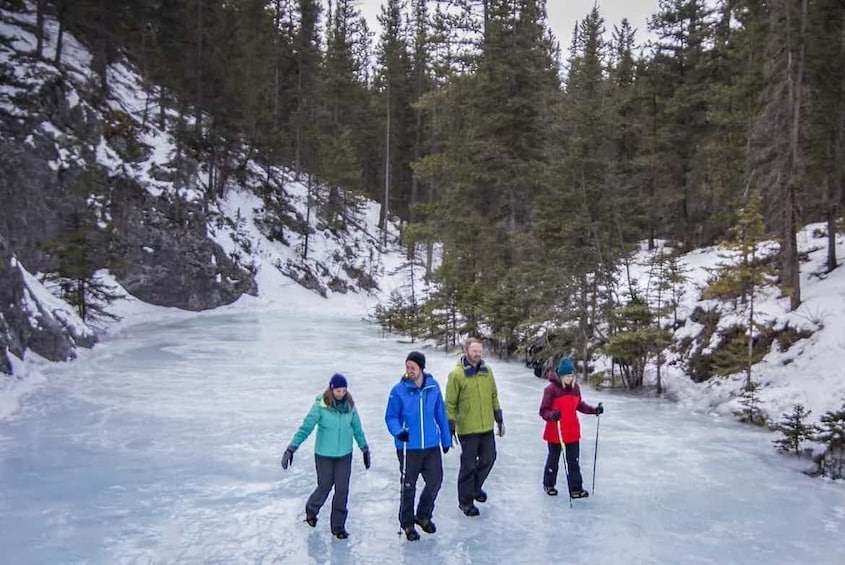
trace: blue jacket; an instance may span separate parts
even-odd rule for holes
[[[408,450],[416,450],[440,446],[447,449],[453,445],[445,405],[439,384],[431,374],[425,372],[421,389],[405,376],[391,389],[385,412],[385,420],[388,430],[394,437],[404,429],[409,430]],[[401,449],[404,443],[395,439],[396,448]]]

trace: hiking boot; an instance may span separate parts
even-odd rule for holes
[[[317,521],[317,517],[315,516],[306,514],[305,522],[312,528],[316,527]]]
[[[589,494],[588,492],[582,489],[583,490],[580,490],[572,491],[570,495],[572,499],[573,498],[586,498],[590,495]]]
[[[544,489],[546,494],[550,496],[556,496],[558,495],[558,491],[555,487],[551,486],[545,486]]]
[[[474,504],[469,504],[467,505],[460,505],[459,507],[463,513],[467,516],[472,517],[481,515],[478,509]]]
[[[434,523],[431,519],[425,519],[415,518],[415,521],[425,533],[432,534],[436,532],[436,527]]]
[[[411,526],[403,529],[404,532],[408,541],[416,541],[420,539],[420,535],[413,526]]]
[[[485,503],[487,500],[487,493],[483,490],[479,490],[479,492],[475,495],[474,500],[480,503]]]
[[[349,537],[349,533],[344,529],[336,532],[333,532],[333,535],[339,539],[344,540],[348,538]]]

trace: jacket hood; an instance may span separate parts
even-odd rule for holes
[[[459,359],[457,363],[457,367],[460,367],[463,371],[465,376],[470,377],[475,375],[479,373],[487,373],[488,369],[483,358],[477,366],[471,365],[463,354]]]

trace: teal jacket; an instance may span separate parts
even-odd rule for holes
[[[317,432],[314,453],[318,455],[328,457],[343,457],[352,452],[352,444],[353,436],[362,451],[368,446],[359,416],[350,395],[340,403],[334,403],[330,392],[318,397],[290,443],[294,448],[298,448],[307,438],[316,426]]]

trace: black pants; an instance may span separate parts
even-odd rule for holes
[[[565,454],[568,473],[567,479],[569,491],[572,492],[581,491],[583,487],[583,482],[579,464],[580,450],[580,442],[565,443]],[[561,452],[561,445],[558,443],[547,442],[548,448],[548,455],[545,466],[543,483],[545,487],[554,487],[556,483],[559,467],[559,463]]]
[[[442,459],[439,447],[425,449],[405,450],[397,449],[397,455],[400,466],[400,474],[404,470],[399,513],[400,527],[404,529],[413,526],[415,517],[424,520],[432,518],[436,498],[441,487],[443,476]],[[415,511],[416,485],[421,474],[425,484]],[[405,459],[403,463],[403,452]]]
[[[352,459],[352,453],[338,458],[315,455],[315,463],[317,474],[317,487],[310,496],[306,504],[306,515],[317,516],[321,508],[325,502],[331,489],[334,488],[331,511],[331,533],[337,533],[345,530],[345,524],[348,512],[347,506]]]
[[[494,464],[496,457],[495,434],[491,431],[483,433],[459,435],[461,447],[460,469],[458,479],[458,500],[460,505],[465,506],[472,504],[475,497],[480,491]]]

